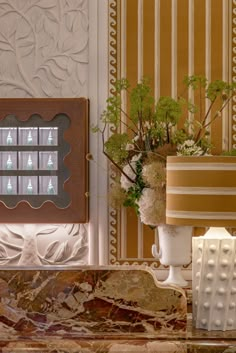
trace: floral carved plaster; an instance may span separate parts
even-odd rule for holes
[[[87,0],[0,0],[0,97],[70,97],[87,96],[88,45],[88,4]]]

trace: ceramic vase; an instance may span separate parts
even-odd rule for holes
[[[168,278],[162,283],[168,284],[172,284],[177,285],[181,287],[185,287],[189,284],[183,277],[181,270],[183,265],[188,265],[191,261],[191,255],[192,233],[193,228],[189,226],[177,226],[167,225],[163,224],[158,226],[159,248],[159,252],[155,243],[152,247],[152,252],[153,256],[159,260],[163,266],[169,266],[169,271]]]
[[[221,331],[236,330],[236,238],[232,236],[223,228],[211,227],[205,235],[201,237],[193,237],[193,283],[192,287],[193,293],[193,325],[194,327],[211,331],[217,330]]]

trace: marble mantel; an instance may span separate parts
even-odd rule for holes
[[[92,266],[78,267],[55,267],[26,268],[12,267],[0,269],[0,353],[132,353],[236,353],[236,331],[210,333],[204,330],[194,330],[191,326],[191,315],[187,313],[187,302],[185,293],[181,288],[164,286],[157,281],[154,274],[150,268],[141,266],[97,267]]]
[[[86,266],[84,267],[71,267],[7,268],[0,270],[0,339],[29,338],[51,337],[76,339],[80,338],[119,337],[164,337],[168,334],[179,332],[185,334],[187,322],[187,305],[184,291],[175,287],[164,286],[157,281],[152,271],[147,267],[136,266],[128,267],[100,267]]]

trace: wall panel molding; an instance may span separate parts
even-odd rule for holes
[[[235,76],[231,76],[231,62],[226,60],[228,54],[230,58],[232,46],[232,66],[236,63],[234,56],[235,44],[231,43],[230,33],[232,33],[232,43],[235,41],[236,28],[235,9],[236,1],[213,0],[148,0],[143,2],[138,0],[121,0],[122,7],[117,12],[117,21],[120,25],[121,38],[119,32],[115,36],[127,41],[120,46],[117,40],[117,59],[116,78],[120,77],[119,72],[125,73],[133,86],[140,77],[140,63],[143,62],[143,76],[149,76],[155,96],[166,95],[178,96],[183,90],[182,81],[185,75],[198,74],[206,75],[210,79],[236,80]],[[109,231],[109,262],[115,264],[123,264],[146,263],[164,272],[166,270],[157,262],[153,261],[150,250],[152,242],[157,238],[156,234],[145,226],[140,226],[136,216],[130,210],[122,211],[110,210],[110,215],[116,215],[110,218]],[[234,112],[233,118],[235,125],[231,125],[234,132],[230,133],[231,118],[229,111],[224,113],[224,121],[220,120],[212,127],[211,135],[219,153],[222,149],[222,144],[230,146],[229,140],[235,138],[235,146],[236,148],[236,99],[232,108]],[[121,62],[126,65],[120,71],[119,58],[124,54],[126,59]],[[187,276],[191,277],[191,266],[186,269]],[[191,92],[188,98],[197,99]],[[138,29],[143,22],[142,34]],[[140,44],[141,37],[142,37],[143,52]]]
[[[232,69],[232,81],[236,83],[236,1],[234,0],[232,2],[232,29],[231,33],[232,43],[230,49],[230,50],[231,56],[230,54]],[[230,131],[230,138],[232,146],[233,149],[236,150],[236,94],[233,99],[231,111],[232,113],[232,123]]]
[[[75,0],[71,1],[63,0],[0,0],[0,97],[77,97],[82,96],[89,97],[89,25],[91,13],[89,15],[89,0]],[[44,264],[80,264],[88,263],[88,225],[36,225],[12,224],[10,225],[0,225],[0,265],[15,265],[19,263],[26,266]],[[28,248],[28,256],[24,254]]]

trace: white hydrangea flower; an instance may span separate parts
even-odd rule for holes
[[[139,207],[139,210],[141,222],[147,225],[153,226],[157,226],[159,224],[163,222],[163,214],[165,214],[165,203],[164,201],[159,199],[158,195],[156,190],[151,188],[144,188],[142,194],[142,195],[137,203]]]
[[[157,161],[153,161],[155,162],[149,163],[144,165],[142,169],[142,177],[145,183],[149,185],[152,188],[158,188],[163,187],[164,184],[166,180],[166,171],[165,167],[162,162]]]

